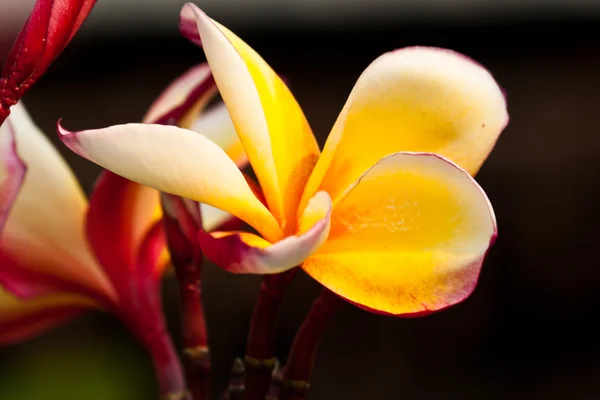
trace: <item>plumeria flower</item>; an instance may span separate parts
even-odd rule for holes
[[[4,228],[0,238],[0,283],[4,290],[0,292],[0,343],[6,343],[25,339],[87,309],[102,309],[118,315],[152,354],[165,392],[186,390],[175,351],[165,331],[159,292],[160,277],[168,261],[162,227],[158,192],[108,172],[103,173],[95,186],[89,205],[71,170],[46,138],[32,122],[23,105],[18,103],[2,127],[2,140],[17,152],[10,157],[21,160],[24,179],[4,221]],[[11,159],[2,157],[2,164]]]
[[[99,177],[88,204],[71,170],[31,120],[23,106],[19,102],[1,128],[0,139],[0,224],[5,226],[0,236],[0,284],[5,290],[0,289],[0,343],[9,343],[25,339],[57,324],[87,309],[103,309],[120,317],[154,357],[163,393],[183,391],[184,385],[176,356],[165,331],[160,302],[160,278],[169,260],[165,245],[159,192],[106,171]],[[206,64],[193,68],[170,85],[153,105],[147,114],[174,118],[173,123],[204,127],[214,135],[215,140],[230,144],[228,151],[242,167],[246,162],[245,155],[238,152],[240,145],[233,126],[224,106],[219,105],[203,114],[203,108],[216,92],[216,86]],[[208,231],[231,221],[232,216],[212,207],[202,208],[202,227]],[[183,81],[190,83],[180,90]]]
[[[70,41],[88,16],[97,0],[37,0],[25,24],[15,42],[2,69],[0,80],[0,125],[9,113],[10,107],[15,104],[23,95],[43,74]]]
[[[296,100],[281,79],[255,51],[224,26],[209,18],[193,4],[185,5],[182,12],[182,31],[195,43],[201,44],[219,89],[258,181],[251,181],[210,138],[177,127],[146,124],[129,124],[71,133],[59,125],[59,134],[66,145],[82,156],[118,174],[148,186],[214,206],[244,220],[259,232],[199,232],[199,239],[206,256],[222,268],[235,273],[275,274],[300,265],[308,274],[336,294],[364,308],[383,313],[401,315],[435,311],[464,300],[475,287],[485,254],[496,236],[496,220],[489,200],[472,177],[487,157],[508,120],[504,95],[493,78],[484,68],[458,53],[436,48],[412,47],[383,54],[362,73],[333,127],[322,153]]]

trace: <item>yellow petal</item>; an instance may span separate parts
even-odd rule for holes
[[[89,249],[84,232],[84,224],[87,202],[83,193],[71,170],[52,145],[33,123],[22,104],[18,104],[12,108],[12,113],[8,119],[15,132],[18,153],[28,167],[24,182],[6,222],[5,228],[0,240],[1,249],[19,263],[34,271],[64,279],[78,284],[114,299],[115,295],[111,285]]]
[[[397,152],[429,152],[439,154],[451,160],[474,175],[488,155],[508,120],[505,100],[502,91],[488,71],[478,64],[464,56],[448,50],[422,47],[412,47],[384,54],[373,62],[359,78],[334,126],[303,197],[306,202],[318,189],[329,191],[333,200],[372,165],[386,155]]]
[[[161,191],[211,205],[231,213],[251,225],[268,238],[276,238],[281,236],[278,224],[267,208],[257,199],[240,170],[224,152],[220,147],[202,135],[173,126],[146,124],[125,124],[102,129],[70,132],[59,126],[60,137],[70,149],[91,161],[123,177]]]
[[[359,179],[334,205],[329,239],[318,252],[303,264],[303,268],[318,281],[339,295],[366,308],[390,314],[406,314],[437,310],[459,302],[469,295],[476,284],[483,259],[496,234],[495,216],[486,195],[468,173],[435,154],[397,153],[381,160]]]
[[[309,126],[299,106],[288,88],[266,62],[250,47],[225,27],[212,20],[193,4],[187,4],[184,8],[187,14],[194,15],[207,59],[224,101],[228,108],[237,131],[265,195],[269,208],[283,227],[284,233],[293,233],[299,199],[306,182],[319,154],[318,146]]]
[[[221,232],[207,233],[203,231],[199,231],[199,240],[204,253],[208,259],[227,271],[236,273],[271,274],[282,272],[295,267],[320,248],[329,235],[332,201],[325,192],[319,192],[309,203],[300,221],[300,228],[297,234],[289,236],[273,244],[254,234],[243,232]]]

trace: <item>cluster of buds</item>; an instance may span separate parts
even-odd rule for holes
[[[205,400],[209,395],[210,355],[201,295],[203,258],[232,273],[265,275],[252,318],[244,361],[236,358],[234,375],[224,398],[266,399],[302,399],[306,393],[320,338],[338,306],[349,303],[378,314],[408,317],[426,315],[461,302],[474,290],[486,254],[497,235],[495,216],[487,196],[473,178],[489,154],[508,121],[504,94],[488,71],[470,59],[449,50],[419,47],[396,50],[378,57],[359,77],[321,152],[300,106],[282,80],[248,44],[192,4],[183,6],[179,28],[184,36],[203,49],[208,62],[194,67],[171,83],[150,107],[142,122],[72,132],[57,124],[58,135],[72,151],[104,168],[88,201],[69,167],[32,121],[19,98],[37,81],[76,33],[96,2],[87,0],[38,0],[2,70],[0,89],[0,344],[25,340],[89,309],[102,309],[119,317],[152,356],[163,398]],[[295,338],[285,365],[280,368],[274,354],[275,322],[284,292],[301,269],[324,286]],[[171,267],[180,283],[184,349],[179,357],[166,327],[160,292],[161,276]],[[208,107],[218,93],[224,102]],[[257,180],[243,170],[251,165]]]

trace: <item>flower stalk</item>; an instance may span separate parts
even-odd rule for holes
[[[309,379],[313,369],[316,356],[317,349],[323,334],[336,311],[342,303],[342,299],[324,287],[321,293],[314,303],[312,307],[296,335],[289,354],[287,362],[278,380],[280,388],[280,400],[303,400],[310,387]]]
[[[139,336],[141,341],[145,344],[152,358],[158,381],[161,400],[189,400],[190,398],[183,373],[183,369],[172,341],[164,328],[164,322],[156,325],[151,334],[147,332]]]
[[[254,309],[250,325],[245,361],[246,376],[245,381],[245,400],[263,400],[268,392],[271,383],[273,371],[277,365],[274,355],[275,332],[277,315],[286,289],[291,283],[298,269],[294,268],[283,273],[272,275],[266,275],[263,281],[258,299]]]
[[[183,199],[177,196],[162,194],[162,202],[168,246],[171,254],[171,260],[179,283],[182,313],[182,327],[184,344],[183,361],[191,393],[194,400],[209,399],[209,383],[210,361],[207,331],[201,293],[203,255],[195,239],[196,233],[201,227],[201,217],[197,203],[188,203]]]

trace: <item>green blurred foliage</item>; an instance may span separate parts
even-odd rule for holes
[[[77,319],[29,341],[5,348],[0,351],[0,399],[47,400],[123,400],[152,399],[156,397],[155,383],[150,362],[142,349],[119,323],[108,315],[92,314]]]

